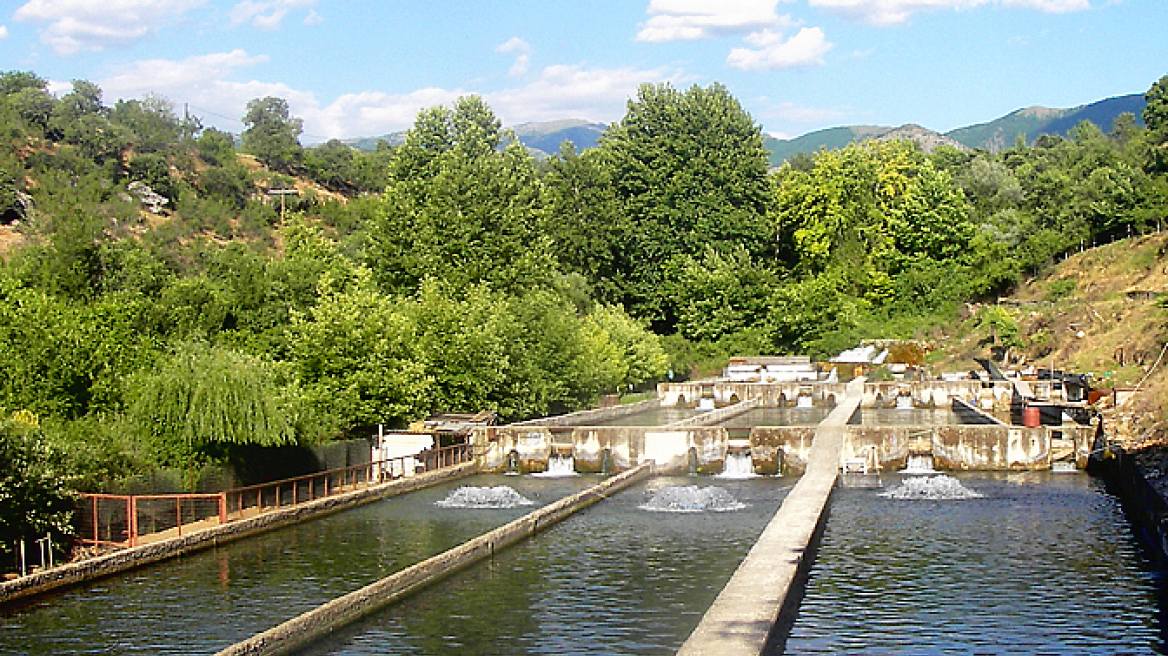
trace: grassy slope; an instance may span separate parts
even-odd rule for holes
[[[1094,374],[1096,388],[1140,386],[1131,403],[1104,411],[1107,434],[1130,445],[1168,441],[1168,354],[1161,354],[1168,340],[1168,310],[1159,304],[1168,297],[1168,233],[1122,240],[1070,256],[1042,276],[1029,281],[999,303],[1017,319],[1022,347],[1014,352],[1013,366],[1032,365]],[[965,319],[951,335],[940,338],[939,367],[953,369],[967,368],[972,357],[990,355],[988,331],[978,326],[977,307],[970,306]]]

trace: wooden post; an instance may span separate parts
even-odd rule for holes
[[[93,524],[94,544],[95,548],[99,545],[99,526],[98,503],[98,497],[96,495],[91,496],[92,504],[92,518]]]
[[[220,492],[218,501],[219,511],[220,525],[223,525],[227,523],[227,509],[226,492]]]
[[[181,504],[181,496],[175,496],[176,510],[176,524],[178,532],[178,536],[181,537],[182,535],[182,527]]]

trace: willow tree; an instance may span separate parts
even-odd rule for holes
[[[224,348],[196,343],[186,343],[162,359],[152,371],[139,373],[131,382],[129,393],[129,415],[147,436],[153,457],[160,465],[192,468],[206,461],[224,457],[233,445],[276,446],[291,443],[295,439],[291,414],[283,401],[285,395],[272,365],[258,358]]]

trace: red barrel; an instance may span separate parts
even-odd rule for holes
[[[1023,425],[1026,427],[1039,427],[1041,424],[1041,410],[1037,407],[1025,407],[1023,411]]]

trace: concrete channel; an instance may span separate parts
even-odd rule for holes
[[[864,389],[864,378],[858,378],[848,384],[843,398],[816,430],[805,472],[696,628],[678,652],[679,656],[753,656],[780,650],[785,633],[789,628],[798,605],[801,589],[812,563],[814,543],[824,527],[830,497],[838,478],[840,457],[848,420],[860,405]]]
[[[496,553],[557,523],[576,512],[651,475],[652,463],[644,463],[632,469],[611,477],[592,487],[543,507],[509,523],[328,603],[218,652],[217,656],[277,656],[292,653],[420,589],[490,557]]]

